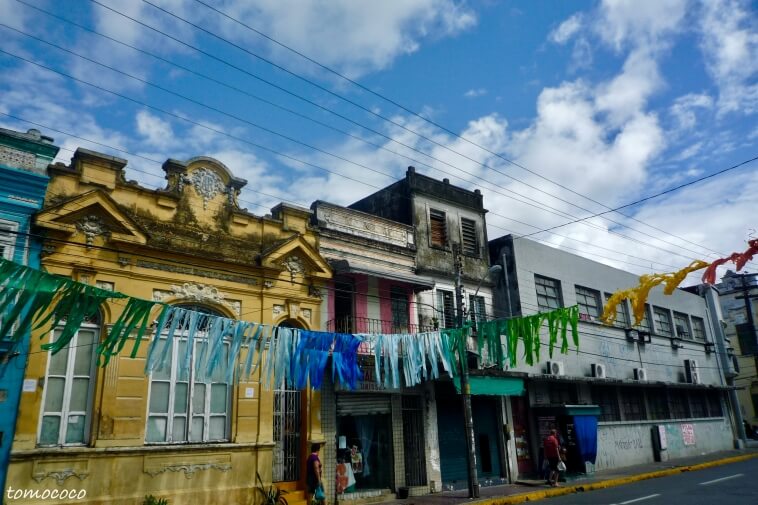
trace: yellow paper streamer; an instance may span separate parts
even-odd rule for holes
[[[645,305],[651,289],[665,282],[664,295],[671,295],[688,274],[694,271],[705,268],[710,264],[700,260],[695,260],[688,266],[674,273],[658,274],[646,274],[639,277],[639,285],[635,288],[616,291],[605,304],[603,314],[599,317],[605,324],[612,325],[616,319],[617,307],[623,300],[629,299],[631,304],[634,317],[634,326],[640,325],[645,313]]]

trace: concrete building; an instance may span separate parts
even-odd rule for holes
[[[491,284],[487,279],[489,260],[487,252],[486,213],[481,193],[451,185],[448,179],[440,181],[416,172],[413,167],[409,167],[404,178],[349,206],[353,209],[385,218],[412,227],[415,233],[415,275],[432,280],[434,287],[418,293],[416,299],[418,322],[421,327],[453,328],[458,325],[456,317],[456,275],[460,268],[462,291],[461,303],[468,318],[475,320],[487,320],[492,302]],[[433,395],[436,405],[437,428],[440,441],[439,454],[430,454],[430,466],[439,473],[441,481],[429,482],[430,490],[465,488],[467,483],[466,442],[461,401],[453,382],[448,379],[436,381]],[[498,484],[505,475],[499,398],[481,395],[472,398],[472,404],[477,457],[477,470],[482,483]]]
[[[356,391],[336,390],[330,377],[326,377],[322,389],[322,431],[327,442],[321,454],[325,472],[326,495],[341,502],[373,498],[408,487],[410,495],[423,494],[439,488],[439,466],[431,462],[438,461],[436,416],[433,384],[429,382],[410,388],[388,389],[376,382],[372,333],[405,334],[434,329],[418,325],[417,292],[434,288],[434,280],[416,274],[416,234],[413,226],[318,200],[312,206],[314,223],[319,231],[319,253],[329,261],[335,275],[328,289],[324,291],[321,318],[325,331],[365,334],[365,341],[358,350],[364,378]]]
[[[729,270],[716,286],[722,311],[724,324],[724,331],[732,349],[732,355],[737,366],[738,373],[735,379],[739,401],[743,418],[752,426],[758,424],[758,327],[758,273],[748,273],[738,274]],[[748,306],[753,317],[749,317]]]
[[[734,440],[731,422],[724,400],[726,386],[722,363],[717,356],[712,323],[704,299],[695,294],[679,290],[669,297],[656,288],[650,294],[641,326],[631,328],[630,305],[619,305],[615,326],[607,326],[597,321],[606,300],[614,291],[637,286],[638,276],[525,239],[518,239],[509,235],[489,242],[492,263],[504,266],[503,278],[498,284],[494,301],[496,317],[522,316],[578,304],[580,311],[578,351],[571,349],[567,355],[555,354],[551,359],[543,349],[541,361],[530,366],[521,362],[507,373],[526,379],[526,394],[522,397],[512,396],[504,405],[511,467],[520,475],[537,474],[541,463],[541,441],[551,427],[559,428],[569,451],[568,471],[593,471],[650,462],[659,457],[675,458],[732,448]],[[583,425],[588,417],[597,417],[595,465],[584,465],[577,434],[580,418]],[[654,443],[660,442],[667,448],[660,452]]]
[[[41,244],[33,232],[31,225],[32,217],[42,206],[48,182],[46,169],[56,156],[59,148],[53,145],[53,139],[33,129],[23,132],[0,129],[0,208],[0,257],[34,267],[39,267]],[[8,335],[0,335],[0,490],[6,490],[5,480],[15,428],[24,375],[24,370],[29,350],[29,334],[10,339]]]
[[[69,346],[53,356],[39,347],[55,338],[56,332],[33,336],[25,379],[32,386],[23,393],[8,477],[14,487],[30,490],[77,489],[87,493],[78,503],[121,504],[141,503],[146,494],[169,498],[172,505],[253,503],[258,473],[265,482],[277,481],[290,491],[290,505],[302,504],[308,443],[322,441],[320,394],[314,391],[266,390],[260,382],[260,372],[230,383],[221,371],[210,378],[196,377],[192,365],[186,381],[179,375],[181,338],[169,355],[170,365],[145,376],[146,345],[141,346],[135,358],[124,352],[103,368],[96,367],[94,346],[125,308],[118,300],[105,302],[99,315],[82,325]],[[69,165],[57,164],[49,167],[50,182],[43,210],[36,215],[35,224],[47,233],[42,264],[47,271],[108,290],[228,317],[305,329],[320,328],[320,291],[333,273],[319,253],[308,209],[280,204],[267,216],[256,216],[239,207],[237,198],[246,181],[236,178],[220,161],[202,156],[185,162],[169,159],[163,165],[168,185],[162,190],[150,190],[124,178],[126,160],[78,148]]]

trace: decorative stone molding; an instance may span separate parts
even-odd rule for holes
[[[328,205],[319,205],[316,215],[319,222],[323,224],[324,228],[402,247],[413,246],[413,228],[407,225],[393,222],[350,209]]]
[[[305,275],[306,271],[305,266],[303,260],[298,256],[294,255],[290,255],[280,262],[281,266],[290,273],[291,282],[294,282],[295,276],[298,275]]]
[[[125,267],[131,264],[132,263],[131,258],[124,256],[119,256],[117,260],[120,266]]]
[[[153,300],[161,302],[171,298],[176,298],[201,303],[207,302],[219,304],[228,307],[239,317],[241,313],[241,302],[238,300],[228,300],[224,294],[215,287],[196,283],[185,283],[181,285],[170,285],[170,291],[153,289]]]
[[[94,215],[89,215],[76,222],[76,227],[78,231],[85,235],[86,243],[87,247],[92,246],[95,237],[100,236],[108,236],[110,232],[107,226],[100,216]]]
[[[288,271],[293,275],[298,274],[305,274],[305,267],[303,262],[301,258],[297,256],[291,255],[283,260],[281,264]]]
[[[215,172],[208,168],[203,167],[193,172],[189,177],[189,181],[194,187],[197,194],[203,198],[203,205],[205,211],[207,208],[207,203],[221,193],[226,189],[220,177]]]
[[[114,291],[115,286],[113,282],[105,281],[96,281],[95,286],[100,289],[108,291]]]
[[[149,456],[144,458],[143,465],[143,472],[153,477],[166,472],[184,472],[186,479],[191,479],[196,472],[214,469],[223,472],[227,472],[232,469],[231,460],[231,454],[209,456],[199,455],[171,456]]]
[[[47,256],[52,254],[56,252],[56,248],[55,244],[47,242],[45,243],[44,243],[42,247],[41,254],[43,256]]]
[[[231,471],[232,467],[230,463],[207,463],[203,464],[186,464],[168,465],[153,469],[146,469],[144,472],[153,477],[168,471],[177,472],[183,471],[187,479],[191,479],[196,472],[213,469],[225,472]]]
[[[312,312],[311,309],[302,309],[301,314],[303,319],[310,321],[312,316]]]
[[[75,477],[82,481],[89,476],[88,460],[65,460],[63,461],[35,461],[32,471],[32,477],[38,484],[48,478],[54,479],[59,486],[62,486],[68,478]]]
[[[271,280],[265,280],[263,285],[265,289],[270,289],[274,287],[275,286],[275,282]]]
[[[272,307],[272,315],[276,318],[282,314],[285,313],[285,305],[275,304]]]

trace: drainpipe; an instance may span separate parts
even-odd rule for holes
[[[705,300],[709,312],[712,316],[710,319],[712,330],[713,338],[717,348],[717,352],[723,368],[724,377],[729,388],[729,398],[733,416],[736,426],[738,441],[735,441],[735,445],[744,447],[746,443],[746,435],[738,397],[735,389],[734,378],[737,375],[732,371],[732,367],[727,356],[727,351],[725,342],[725,338],[721,324],[721,314],[717,296],[716,288],[708,285],[701,285],[699,288],[700,294]]]

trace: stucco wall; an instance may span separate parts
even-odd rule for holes
[[[598,450],[595,471],[653,462],[654,458],[652,439],[652,427],[662,424],[666,427],[667,450],[669,459],[673,459],[729,449],[732,447],[732,437],[730,425],[724,417],[714,419],[658,422],[600,423],[598,430]],[[686,445],[682,430],[683,425],[691,425],[694,429],[694,444]]]
[[[554,354],[553,359],[565,363],[565,376],[588,377],[592,363],[605,363],[608,378],[633,380],[634,368],[646,368],[649,381],[684,382],[684,359],[696,359],[699,365],[701,382],[705,384],[723,385],[723,381],[716,353],[706,353],[703,343],[683,340],[681,349],[673,349],[669,338],[653,334],[651,343],[643,345],[627,341],[623,328],[606,326],[597,322],[579,321],[580,344],[578,354],[571,344],[568,355]],[[523,315],[538,313],[535,285],[535,274],[559,280],[563,302],[566,307],[576,304],[576,285],[599,291],[601,295],[636,286],[639,276],[525,239],[514,240],[516,276]],[[660,287],[651,291],[648,301],[650,305],[661,307],[701,318],[706,322],[706,339],[712,342],[712,338],[705,301],[697,295],[679,289],[669,296],[663,294]],[[544,348],[540,361],[531,366],[523,364],[519,347],[519,364],[516,370],[536,374],[545,373],[545,362],[551,359]],[[498,297],[504,297],[502,282],[498,287]],[[542,338],[543,343],[548,339],[544,328]]]

